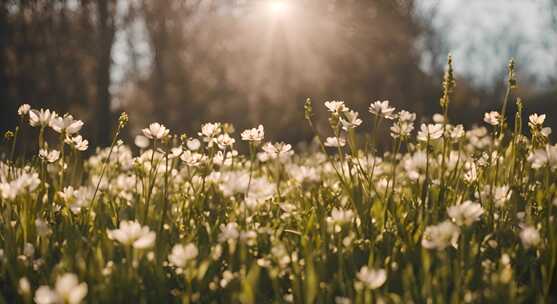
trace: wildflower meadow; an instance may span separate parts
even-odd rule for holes
[[[175,134],[160,122],[150,124],[129,144],[119,138],[129,119],[122,112],[110,146],[95,148],[80,134],[85,123],[69,114],[57,114],[55,109],[36,109],[24,104],[19,109],[20,124],[4,135],[4,152],[0,165],[0,303],[336,303],[557,303],[557,146],[550,142],[551,129],[544,126],[546,114],[523,114],[529,103],[517,97],[514,62],[509,63],[505,97],[493,111],[478,115],[478,125],[469,128],[449,119],[452,95],[457,90],[450,58],[439,104],[439,113],[430,118],[417,118],[414,113],[394,108],[388,100],[371,102],[368,113],[357,113],[344,101],[308,102],[299,106],[315,136],[309,148],[297,150],[290,143],[266,141],[264,125],[237,132],[231,124],[216,122],[201,124],[198,134]],[[329,116],[327,133],[316,127],[314,107],[325,107]],[[389,128],[390,148],[380,148],[378,141],[381,126]],[[24,137],[34,144],[24,158],[16,146]],[[363,120],[371,121],[371,128],[361,128]],[[514,113],[509,112],[511,102],[517,106]]]

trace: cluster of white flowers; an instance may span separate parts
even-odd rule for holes
[[[85,283],[79,283],[78,277],[72,273],[65,273],[57,278],[54,290],[45,285],[38,288],[35,293],[34,301],[38,304],[76,304],[81,303],[86,296],[88,291],[87,284]]]
[[[264,128],[261,124],[256,128],[248,129],[242,132],[241,135],[242,140],[246,141],[257,142],[261,142],[264,138]]]
[[[420,129],[418,132],[417,137],[418,140],[424,142],[437,140],[443,136],[443,125],[441,124],[421,124]]]
[[[13,180],[9,182],[0,182],[0,193],[2,198],[8,200],[14,200],[17,196],[25,194],[29,194],[36,190],[41,182],[38,173],[30,172],[23,172],[20,176]]]
[[[484,114],[484,122],[485,122],[493,126],[496,126],[500,124],[501,122],[501,116],[498,112],[494,111],[492,111]]]
[[[391,120],[395,117],[394,115],[395,109],[394,107],[390,107],[389,103],[391,103],[387,100],[383,101],[377,101],[373,103],[370,104],[369,108],[369,112],[371,113],[379,118],[383,118]]]
[[[181,269],[185,268],[188,264],[196,258],[198,254],[198,249],[196,245],[192,243],[188,243],[187,245],[178,244],[173,247],[171,252],[168,258],[169,264],[177,268]]]
[[[448,208],[447,212],[450,218],[459,226],[469,226],[475,222],[479,220],[480,217],[485,211],[480,204],[470,201],[466,201],[459,205],[453,206]]]
[[[148,226],[141,226],[140,222],[134,221],[121,221],[118,229],[110,230],[107,231],[108,237],[113,240],[117,241],[122,244],[126,246],[131,246],[136,249],[147,249],[153,246],[156,238],[155,232],[151,231]]]

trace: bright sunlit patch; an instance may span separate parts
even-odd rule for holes
[[[286,1],[282,0],[271,0],[268,5],[269,6],[269,10],[272,14],[277,15],[283,15],[288,12],[289,8],[289,4]]]

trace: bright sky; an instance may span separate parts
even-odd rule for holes
[[[455,69],[473,78],[476,84],[489,83],[495,79],[502,78],[499,74],[504,69],[509,58],[513,57],[518,62],[519,72],[522,77],[532,77],[544,81],[556,76],[557,68],[557,30],[551,22],[551,13],[548,8],[550,0],[421,0],[424,7],[439,2],[439,15],[434,21],[434,26],[442,32],[451,52],[455,59]]]

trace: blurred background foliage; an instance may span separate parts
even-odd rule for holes
[[[283,0],[284,7],[278,7],[275,0],[2,0],[0,6],[0,131],[13,129],[17,123],[16,108],[22,103],[71,113],[86,122],[85,133],[94,146],[108,144],[119,112],[128,111],[131,121],[127,136],[132,137],[149,122],[159,121],[174,131],[195,134],[201,123],[213,121],[231,122],[240,130],[263,123],[269,138],[295,142],[310,140],[312,136],[303,119],[303,103],[308,96],[319,104],[326,100],[344,100],[365,117],[370,101],[388,99],[396,105],[415,112],[421,117],[437,112],[441,79],[447,54],[452,51],[455,55],[457,78],[456,98],[450,109],[451,116],[465,123],[479,122],[482,111],[498,109],[504,93],[506,62],[512,56],[518,61],[519,92],[526,102],[527,112],[547,112],[549,125],[556,123],[557,71],[557,0],[534,1],[546,22],[538,15],[525,18],[505,9],[507,1],[359,0]],[[488,22],[483,25],[473,20],[458,18],[479,11],[487,12],[480,20]],[[537,34],[523,30],[536,22]],[[325,115],[318,115],[322,128],[326,123]],[[484,7],[489,1],[492,5],[491,12]],[[452,6],[453,15],[446,12]]]

